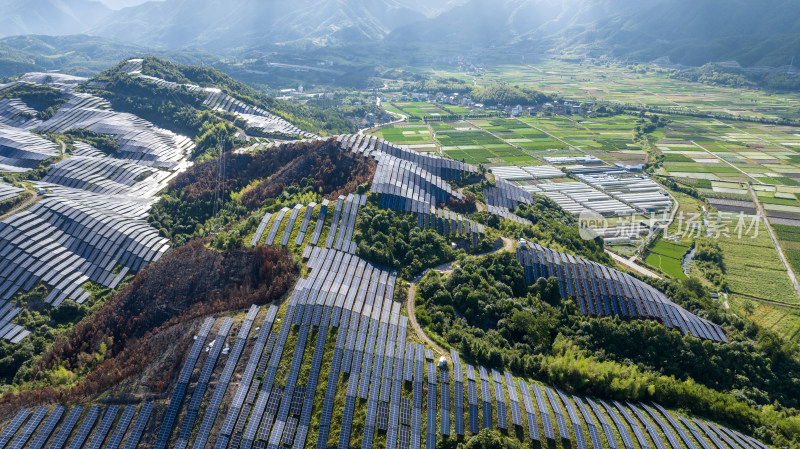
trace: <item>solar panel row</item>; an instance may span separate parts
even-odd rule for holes
[[[191,397],[187,412],[183,420],[177,441],[175,445],[175,449],[184,449],[188,444],[200,407],[217,360],[222,350],[228,334],[233,324],[232,318],[225,318],[217,333],[216,337],[210,345],[207,356]]]
[[[449,236],[452,235],[470,237],[474,248],[476,247],[479,235],[485,234],[485,228],[483,224],[476,223],[460,215],[453,212],[432,207],[428,210],[423,207],[418,210],[413,211],[417,213],[417,226],[423,229],[432,229],[441,234]]]
[[[568,397],[559,389],[557,391],[558,395],[567,411],[567,413],[572,423],[576,441],[579,449],[586,449],[586,443],[585,438],[581,424],[574,407]]]
[[[92,406],[89,410],[87,414],[84,418],[77,432],[69,444],[68,449],[79,449],[82,447],[96,423],[100,415],[102,409],[98,406]]]
[[[59,449],[63,448],[83,412],[83,407],[79,406],[75,406],[71,410],[53,441],[49,447],[52,449]]]
[[[532,384],[532,387],[538,408],[539,408],[543,424],[543,430],[547,439],[555,440],[555,436],[550,417],[550,413],[541,390],[537,384]]]
[[[39,407],[32,415],[25,425],[13,441],[9,447],[13,449],[18,449],[24,447],[33,434],[35,430],[44,419],[47,414],[48,410],[46,407]],[[0,435],[0,440],[2,440],[2,444],[0,447],[4,447],[17,430],[11,432],[13,424],[18,420],[18,418],[23,411],[20,411],[9,426]]]
[[[502,381],[503,381],[503,376],[496,370],[492,368],[492,374],[495,396],[497,404],[498,427],[502,429],[508,429],[507,418],[507,414],[505,398]]]
[[[88,449],[99,449],[108,435],[119,411],[119,407],[113,405],[107,408],[97,429],[88,446]]]
[[[507,391],[508,391],[512,413],[512,421],[515,426],[522,426],[521,413],[519,405],[519,399],[517,395],[516,387],[511,374],[508,371],[504,372],[504,377]]]
[[[580,398],[576,396],[572,396],[579,409],[589,430],[590,438],[591,442],[594,449],[599,449],[603,448],[597,426],[589,410]],[[574,420],[573,422],[578,421]]]
[[[281,225],[286,214],[290,209],[287,207],[283,207],[276,215],[273,221],[268,234],[265,240],[265,245],[273,245],[274,242]]]
[[[477,173],[477,167],[454,160],[425,154],[399,146],[373,136],[348,135],[337,137],[343,148],[365,156],[375,156],[380,153],[389,155],[399,159],[407,160],[421,166],[429,172],[444,179],[459,179],[463,176],[470,173]]]
[[[616,408],[622,416],[627,423],[633,432],[636,439],[642,449],[649,449],[650,446],[645,437],[639,425],[625,407],[625,406],[617,401],[613,401]]]
[[[517,251],[517,260],[524,266],[526,279],[529,283],[533,283],[540,277],[554,277],[558,278],[561,297],[571,296],[577,300],[581,313],[592,315],[615,315],[636,319],[640,318],[655,319],[668,327],[699,338],[722,342],[727,341],[723,330],[715,324],[691,314],[668,299],[664,294],[645,283],[634,278],[627,274],[584,259],[548,249],[535,243],[525,242]]]
[[[307,207],[296,238],[294,242],[296,246],[300,246],[304,240],[312,215],[317,203],[311,202]]]
[[[329,202],[327,199],[324,199],[321,205],[316,224],[309,243],[312,246],[317,246],[325,221],[325,219]]]
[[[135,405],[127,405],[125,408],[110,437],[108,442],[105,447],[107,449],[118,449],[121,444],[123,439],[129,428],[137,409]]]
[[[523,397],[523,403],[525,410],[528,424],[529,436],[532,440],[540,441],[538,429],[538,424],[535,415],[535,409],[530,394],[528,386],[523,380],[519,379],[518,381]]]
[[[563,439],[569,440],[570,438],[569,432],[567,427],[566,422],[561,406],[556,398],[554,391],[549,387],[544,387],[544,390],[548,399],[556,419],[557,426],[561,437]]]
[[[293,231],[296,221],[298,217],[299,213],[303,206],[302,204],[297,204],[291,211],[291,213],[284,230],[284,232],[280,242],[281,246],[285,246],[288,245],[290,237]]]
[[[217,441],[216,449],[221,449],[226,446],[233,432],[243,406],[245,403],[250,392],[258,392],[257,385],[254,385],[254,377],[262,359],[268,359],[265,355],[263,356],[268,337],[270,334],[274,335],[271,330],[277,314],[277,307],[273,305],[268,310],[244,372],[238,388],[234,396],[220,432],[221,437]],[[204,449],[198,444],[203,442],[202,439],[198,439],[194,447],[197,449]]]
[[[50,414],[50,415],[42,426],[42,427],[33,439],[29,447],[33,449],[41,449],[52,434],[61,418],[66,410],[64,406],[56,406]]]
[[[371,192],[380,194],[379,207],[414,212],[427,211],[441,203],[446,203],[448,198],[463,199],[463,195],[454,189],[440,177],[433,174],[411,161],[398,158],[384,153],[376,156],[378,164],[371,188]]]
[[[277,337],[275,341],[275,345],[270,355],[269,359],[257,399],[252,408],[252,415],[245,428],[242,437],[242,443],[243,447],[251,447],[255,439],[260,426],[273,385],[279,362],[281,357],[292,326],[291,326],[296,309],[298,300],[298,289],[296,287],[291,296]]]
[[[258,306],[252,305],[248,312],[237,336],[237,338],[229,354],[223,371],[218,380],[214,391],[205,412],[204,418],[195,438],[193,448],[200,449],[204,448],[205,446],[222,403],[224,396],[246,344],[248,336],[253,324],[259,309]]]
[[[664,435],[667,439],[673,449],[681,449],[681,445],[678,441],[677,438],[670,428],[658,415],[653,409],[647,406],[640,402],[640,405],[661,430]],[[640,413],[636,414],[642,419],[646,419],[646,417]]]
[[[178,380],[167,410],[163,418],[154,448],[161,449],[165,448],[173,427],[174,422],[176,418],[185,395],[192,372],[197,361],[204,346],[206,338],[215,320],[209,317],[203,323],[200,330],[197,335],[186,361],[179,375]]]
[[[617,431],[621,438],[625,449],[633,449],[634,446],[626,427],[616,412],[610,405],[603,401],[599,401],[606,411],[606,412],[615,424]],[[598,416],[602,416],[599,413]]]
[[[153,403],[147,401],[140,410],[133,428],[124,447],[126,449],[134,449],[138,446],[144,431],[146,427],[153,409]]]
[[[22,426],[31,414],[31,412],[27,409],[21,409],[8,425],[3,431],[0,435],[0,447],[5,447],[5,446]]]
[[[437,396],[437,378],[435,365],[431,359],[427,360],[428,372],[428,388],[426,393],[428,398],[427,409],[426,444],[426,449],[435,449],[436,442]]]

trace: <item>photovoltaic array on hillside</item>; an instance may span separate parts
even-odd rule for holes
[[[105,153],[84,142],[75,142],[71,156],[55,163],[41,179],[32,183],[39,191],[35,203],[25,210],[11,215],[0,223],[0,312],[0,336],[14,342],[21,341],[29,332],[8,323],[20,309],[3,307],[16,293],[28,291],[40,282],[50,287],[45,302],[55,307],[68,297],[83,303],[90,295],[83,285],[90,281],[109,288],[115,287],[127,273],[137,271],[147,264],[161,257],[168,248],[167,241],[145,221],[150,206],[157,200],[155,196],[177,172],[189,164],[188,157],[194,145],[190,139],[159,128],[133,115],[114,111],[106,100],[88,94],[73,92],[72,87],[86,79],[56,76],[42,77],[32,74],[17,82],[35,85],[40,82],[61,89],[65,104],[48,120],[15,121],[14,116],[25,109],[17,101],[0,109],[0,161],[1,171],[24,172],[37,167],[42,161],[62,157],[63,144],[46,140],[31,131],[56,133],[77,130],[91,131],[111,138],[118,144],[112,153]]]
[[[318,448],[334,445],[370,449],[378,436],[385,436],[387,449],[433,448],[441,438],[477,433],[481,427],[523,431],[532,440],[543,441],[561,439],[574,441],[578,448],[634,447],[631,438],[636,438],[644,448],[652,441],[657,448],[714,447],[724,444],[745,449],[767,449],[762,443],[738,432],[706,421],[692,420],[674,414],[657,404],[608,402],[566,395],[561,391],[479,366],[482,411],[477,405],[475,368],[462,363],[456,351],[437,365],[430,350],[409,341],[408,320],[400,314],[401,304],[394,300],[396,276],[353,255],[333,249],[315,248],[308,264],[311,273],[294,288],[281,320],[276,305],[263,309],[252,305],[243,320],[235,324],[230,318],[206,319],[196,327],[195,337],[166,407],[150,403],[100,406],[46,407],[20,411],[0,434],[0,444],[10,447],[103,447],[116,448],[159,447],[230,448],[306,447],[312,431]],[[337,394],[345,394],[342,414],[333,414]],[[463,406],[465,370],[469,388],[468,407]],[[333,351],[333,358],[323,364],[326,349]],[[309,366],[301,377],[302,361],[308,360]],[[229,342],[233,346],[226,356],[222,349]],[[363,434],[354,434],[351,430],[356,424]],[[317,387],[325,379],[324,391]],[[234,387],[230,380],[241,379]],[[312,427],[313,416],[320,417]]]
[[[671,301],[661,292],[628,274],[585,259],[549,249],[534,243],[528,243],[517,249],[517,260],[524,266],[527,283],[534,283],[537,279],[553,277],[557,278],[561,296],[575,298],[582,314],[597,316],[617,316],[628,319],[655,319],[668,327],[699,338],[722,342],[728,341],[721,327],[691,313]]]
[[[264,134],[292,138],[314,138],[314,134],[301,130],[286,120],[261,108],[252,106],[232,97],[216,87],[202,87],[190,84],[181,84],[142,74],[143,66],[143,59],[130,59],[121,66],[120,70],[148,81],[160,86],[173,89],[183,88],[208,94],[202,105],[211,109],[234,114],[245,120],[248,128],[255,129]]]

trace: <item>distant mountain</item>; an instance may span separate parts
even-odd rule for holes
[[[282,0],[236,0],[225,2],[214,0],[168,0],[163,2],[151,2],[114,12],[105,24],[94,29],[94,33],[149,46],[174,49],[189,47],[200,47],[216,51],[257,47],[271,48],[290,45],[294,48],[325,45],[339,45],[357,42],[380,40],[397,27],[425,19],[427,14],[449,3],[444,0],[429,2],[415,1],[416,8],[409,7],[399,0],[297,0],[290,2]]]
[[[91,76],[114,65],[122,58],[152,54],[161,55],[179,63],[200,64],[210,63],[218,59],[201,52],[155,52],[146,48],[110,39],[106,37],[80,35],[60,36],[44,36],[28,35],[8,37],[0,39],[0,77],[12,76],[31,71],[59,70],[79,76]]]
[[[788,64],[794,56],[800,59],[800,2],[793,0],[748,1],[743,0],[659,0],[627,12],[622,12],[609,16],[582,30],[574,29],[566,31],[560,48],[584,47],[594,53],[608,52],[616,56],[630,57],[639,60],[649,60],[668,55],[672,61],[688,65],[699,65],[714,61],[736,60],[744,66],[768,65],[779,66]]]
[[[438,42],[454,47],[458,46],[477,45],[507,46],[520,39],[541,39],[555,36],[570,28],[585,26],[621,10],[631,10],[641,3],[636,0],[565,0],[558,2],[547,0],[471,0],[455,6],[433,18],[397,29],[387,39],[388,41],[423,42]]]
[[[60,35],[83,33],[96,26],[110,14],[111,10],[98,1],[84,0],[0,0],[0,37],[33,34]]]
[[[341,50],[338,54],[383,60],[388,57],[400,64],[416,57],[429,58],[439,55],[490,55],[495,58],[546,52],[570,55],[610,56],[642,62],[667,56],[674,62],[692,66],[735,59],[744,66],[766,65],[781,66],[800,56],[800,5],[797,0],[559,0],[227,0],[174,0],[152,1],[115,11],[94,0],[1,0],[0,35],[37,33],[54,34],[85,32],[144,47],[161,50],[201,50],[254,59],[273,52],[300,55],[317,50]]]
[[[385,41],[407,47],[435,42],[445,48],[471,48],[491,46],[525,52],[556,51],[569,54],[608,55],[645,62],[668,55],[673,62],[689,65],[700,65],[713,61],[736,60],[745,66],[764,65],[778,66],[788,64],[793,56],[800,60],[800,4],[795,0],[750,1],[744,0],[566,0],[559,2],[544,0],[472,0],[455,6],[435,17],[397,29]]]

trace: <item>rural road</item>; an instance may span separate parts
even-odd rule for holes
[[[415,296],[418,283],[424,275],[424,273],[412,280],[409,284],[408,293],[406,303],[408,316],[412,328],[419,338],[432,348],[436,352],[445,357],[448,361],[452,362],[449,352],[430,339],[419,324],[416,318],[415,311]],[[505,237],[501,237],[503,244],[499,249],[478,255],[479,256],[507,251],[513,251],[513,240]],[[438,271],[443,274],[449,274],[452,270],[454,262],[449,262],[430,269]]]
[[[773,231],[765,211],[761,203],[752,186],[753,185],[748,185],[749,192],[757,208],[759,214],[763,217],[765,226],[779,257],[785,268],[788,276],[794,288],[797,295],[800,296],[800,286],[794,272],[784,254],[783,250],[778,241],[778,240]]]
[[[692,144],[721,162],[736,170],[747,177],[754,181],[758,184],[763,184],[759,180],[754,177],[731,163],[721,158],[705,148],[695,142],[690,140]]]
[[[645,268],[640,266],[627,258],[621,256],[606,249],[605,252],[612,257],[615,261],[636,272],[643,275],[659,279],[662,279],[662,277],[651,271]]]

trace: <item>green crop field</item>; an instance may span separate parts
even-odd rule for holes
[[[681,279],[686,277],[682,270],[681,260],[665,256],[655,253],[650,253],[645,260],[647,264],[673,277]]]

